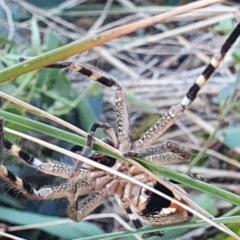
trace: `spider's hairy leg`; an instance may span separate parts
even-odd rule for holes
[[[147,148],[148,147],[155,143],[158,138],[170,127],[175,123],[179,116],[183,112],[178,112],[178,114],[173,113],[172,111],[169,111],[163,115],[160,119],[137,140],[133,143],[132,148],[133,151],[138,151],[141,149]]]
[[[46,68],[52,68],[63,69],[68,68],[76,72],[78,72],[88,77],[92,80],[97,81],[104,85],[108,87],[111,87],[115,85],[118,85],[114,80],[108,77],[106,77],[90,68],[81,64],[74,62],[59,62],[43,67]],[[22,58],[19,60],[23,61],[26,59]]]
[[[23,193],[27,197],[33,199],[43,199],[41,200],[54,199],[68,197],[70,190],[70,185],[66,181],[56,186],[52,186],[44,187],[38,190],[32,187],[32,185],[24,180],[16,176],[11,172],[3,165],[1,164],[2,160],[0,163],[0,177],[9,182],[10,182],[13,187]],[[4,120],[0,119],[0,151],[3,156],[3,147],[5,147],[11,154],[24,160],[25,162],[43,172],[62,177],[63,176],[62,171],[66,170],[70,173],[74,168],[70,166],[65,166],[60,163],[44,163],[23,151],[19,148],[4,138],[3,134],[3,121]],[[84,195],[94,190],[95,190],[96,181],[90,182],[92,181],[87,182],[82,180],[83,181],[78,181],[76,186],[77,192],[77,196]],[[79,169],[78,174],[83,178],[91,180],[93,178],[102,176],[102,174],[94,174],[94,177],[92,175],[92,171],[85,169]],[[58,168],[57,170],[61,174],[56,174],[56,170],[54,172],[45,171],[42,169],[42,165],[45,166],[44,164],[52,164],[55,169]],[[107,179],[101,178],[101,183],[104,184],[110,181]],[[67,174],[65,178],[69,177]],[[63,166],[63,169],[59,168]]]
[[[71,219],[77,222],[78,222],[82,220],[90,214],[95,208],[101,204],[107,199],[107,195],[105,191],[101,191],[101,192],[94,193],[91,197],[86,200],[82,205],[78,205],[78,201],[70,202],[68,210],[68,214]]]
[[[127,208],[126,211],[129,217],[129,218],[132,222],[135,228],[138,229],[143,228],[143,224],[142,223],[133,213],[130,208]]]
[[[106,184],[105,187],[100,191],[96,192],[92,194],[90,198],[89,198],[82,204],[77,200],[69,198],[69,208],[68,213],[69,211],[69,217],[75,221],[79,222],[80,221],[90,214],[93,210],[105,201],[108,197],[112,196],[115,192],[118,184],[118,180],[113,180]]]
[[[103,188],[106,184],[110,182],[111,178],[108,176],[104,176],[106,177],[101,177],[99,181],[98,177],[96,180],[85,181],[81,180],[82,181],[77,181],[75,185],[73,186],[67,182],[65,182],[55,186],[45,187],[40,189],[39,192],[42,198],[45,199],[67,198],[75,199],[76,202],[79,196],[81,196],[94,192],[95,192],[99,189]]]
[[[31,184],[20,178],[15,175],[10,171],[3,165],[0,165],[0,178],[1,178],[7,182],[9,182],[13,188],[17,189],[27,197],[33,199],[41,199],[40,194]]]
[[[99,128],[103,128],[111,139],[111,145],[112,145],[117,148],[117,138],[113,128],[112,127],[112,126],[107,123],[98,122],[93,124],[88,133],[87,139],[87,143],[85,147],[83,148],[79,146],[74,145],[70,151],[77,152],[80,150],[81,150],[80,154],[85,157],[89,158],[92,160],[96,161],[101,160],[101,158],[102,154],[95,154],[95,151],[92,155],[92,147],[96,130]],[[81,162],[77,161],[75,161],[75,163],[74,170],[78,171],[77,170],[82,167],[82,165]],[[85,164],[84,163],[83,167],[86,168],[92,169],[92,166]],[[110,160],[110,157],[102,156],[105,158],[109,160]],[[76,175],[73,171],[72,176]],[[99,172],[101,172],[100,169]],[[77,172],[76,172],[77,174],[79,173]]]
[[[136,229],[140,229],[143,228],[143,224],[142,223],[133,213],[130,208],[127,208],[126,211],[129,217],[129,218],[132,222],[132,223]],[[164,235],[163,233],[159,232],[153,232],[151,233],[147,233],[141,234],[142,238],[148,238],[153,236],[157,236],[160,237]]]
[[[21,150],[20,148],[9,141],[5,139],[4,140],[4,148],[8,150],[9,153],[21,159],[27,164],[31,166],[44,173],[59,177],[66,178],[67,180],[73,171],[73,166],[64,164],[64,163],[59,162],[55,161],[43,162],[39,159]],[[83,169],[81,168],[74,172],[79,176],[78,180],[90,180],[93,178],[99,177],[104,175],[104,171],[100,171],[96,173],[93,174],[91,170],[87,169]]]
[[[88,133],[87,139],[87,143],[85,147],[83,149],[81,155],[87,157],[89,156],[91,152],[94,139],[95,133],[98,128],[103,128],[111,139],[115,148],[117,148],[118,143],[117,142],[117,138],[115,133],[114,130],[111,125],[107,123],[97,122],[98,123],[94,123],[90,129],[90,131]]]
[[[124,188],[121,190],[121,194],[117,194],[115,195],[115,199],[120,207],[124,209],[128,209],[130,207],[131,199],[133,188],[133,187],[132,183],[128,182],[124,184]]]
[[[58,186],[45,188],[41,188],[40,190],[36,190],[31,184],[24,180],[16,176],[3,165],[2,166],[3,159],[4,145],[7,141],[7,145],[10,146],[10,142],[5,140],[4,138],[3,125],[3,119],[0,119],[0,177],[2,178],[11,184],[14,188],[18,190],[27,197],[33,199],[52,199],[65,197],[68,189],[66,185],[63,184]],[[16,154],[16,151],[12,151],[15,152]],[[21,153],[24,155],[26,154]],[[19,154],[16,155],[19,156]],[[48,193],[51,192],[51,194]]]
[[[83,65],[73,62],[60,62],[58,63],[52,64],[48,66],[45,67],[48,68],[57,68],[61,69],[63,68],[67,68],[67,67],[74,71],[78,72],[84,75],[89,77],[90,79],[98,82],[102,84],[107,87],[116,87],[115,94],[115,99],[116,109],[117,119],[118,141],[120,145],[119,148],[120,151],[125,152],[130,150],[130,146],[129,144],[130,140],[129,135],[129,122],[127,105],[126,101],[126,97],[120,85],[113,79],[109,77],[103,76],[103,74],[97,72]]]
[[[14,188],[20,191],[26,196],[32,198],[39,199],[39,194],[37,190],[33,188],[31,184],[30,184],[24,180],[16,176],[3,165],[2,166],[3,162],[4,142],[4,138],[3,123],[4,121],[1,117],[0,122],[0,177],[11,184]]]
[[[34,167],[40,171],[45,173],[48,174],[65,178],[69,178],[68,177],[72,169],[72,167],[70,166],[68,166],[60,162],[46,162],[48,163],[43,162],[39,159],[34,157],[20,149],[20,148],[9,141],[5,139],[4,140],[4,148],[8,150],[9,153],[21,159],[27,164],[33,167]]]
[[[135,157],[142,158],[148,161],[153,162],[159,165],[169,164],[180,163],[189,161],[191,152],[186,148],[180,146],[174,143],[168,141],[164,143],[151,146],[147,148],[139,150],[140,151],[132,151],[125,153],[124,154],[125,157]]]
[[[226,40],[222,46],[220,52],[217,56],[213,57],[208,65],[192,86],[191,86],[183,100],[182,99],[181,105],[184,109],[189,107],[191,104],[195,99],[199,91],[207,81],[222,61],[227,53],[231,47],[235,42],[240,35],[240,21],[235,28]]]

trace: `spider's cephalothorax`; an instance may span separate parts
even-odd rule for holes
[[[69,202],[69,216],[76,221],[80,221],[85,217],[110,196],[114,196],[120,206],[125,209],[132,219],[135,226],[138,228],[142,226],[140,220],[151,225],[163,225],[191,220],[192,215],[175,203],[159,196],[146,189],[133,184],[89,165],[74,161],[74,166],[68,166],[58,162],[51,162],[45,163],[40,160],[29,155],[5,139],[3,141],[3,129],[1,129],[1,147],[5,147],[10,153],[21,158],[28,164],[47,174],[58,176],[66,179],[66,181],[60,185],[36,190],[28,183],[17,177],[7,169],[4,165],[0,165],[0,176],[11,183],[14,187],[30,198],[43,199],[68,198]],[[190,154],[188,150],[170,142],[157,145],[153,145],[156,141],[183,113],[185,109],[189,107],[191,103],[196,97],[198,92],[221,62],[227,52],[240,34],[240,22],[224,43],[218,56],[213,58],[202,74],[195,82],[179,105],[173,107],[135,142],[131,142],[129,136],[129,123],[127,107],[125,95],[120,85],[113,79],[102,76],[90,69],[73,62],[63,62],[50,65],[48,68],[64,68],[68,67],[73,70],[88,76],[90,79],[95,80],[106,86],[115,88],[115,99],[117,118],[117,134],[109,124],[103,123],[95,123],[88,134],[87,145],[80,152],[81,155],[103,164],[132,177],[162,192],[175,199],[188,205],[179,195],[179,193],[185,194],[182,189],[167,182],[163,181],[160,183],[153,179],[136,167],[96,152],[92,151],[93,136],[97,128],[104,128],[110,140],[107,143],[119,150],[127,157],[138,157],[155,163],[161,165],[183,162],[189,160]],[[79,201],[79,196],[91,193],[91,195],[82,205]],[[76,146],[73,151],[80,151]]]

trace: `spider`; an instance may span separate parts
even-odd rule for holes
[[[30,198],[48,200],[46,199],[68,198],[69,204],[68,210],[70,218],[76,221],[81,221],[108,198],[114,196],[119,206],[126,210],[136,228],[142,228],[142,222],[154,226],[164,225],[188,221],[192,218],[193,215],[180,206],[144,188],[112,175],[86,164],[82,164],[78,161],[73,161],[73,166],[66,165],[60,162],[45,162],[23,151],[17,146],[5,139],[3,135],[3,120],[0,121],[0,135],[1,159],[2,161],[3,147],[13,155],[19,157],[29,165],[45,173],[67,179],[64,183],[56,186],[44,187],[37,190],[31,184],[16,176],[11,172],[0,162],[0,177],[9,182],[12,186],[20,191],[26,196]],[[170,142],[154,145],[157,139],[183,114],[185,109],[189,107],[196,97],[199,91],[222,61],[225,55],[240,35],[240,22],[222,45],[219,55],[214,57],[199,77],[187,92],[180,104],[172,107],[148,130],[137,140],[133,142],[130,141],[129,132],[129,124],[127,104],[124,92],[119,84],[113,79],[106,77],[91,69],[74,62],[59,62],[46,67],[62,69],[67,68],[85,75],[91,79],[99,82],[105,86],[115,88],[115,100],[117,119],[117,134],[108,123],[94,123],[88,134],[86,147],[81,148],[75,145],[72,150],[92,160],[100,163],[130,176],[154,188],[179,201],[188,205],[179,195],[179,192],[186,194],[180,187],[170,187],[170,183],[158,182],[134,166],[94,151],[92,149],[95,131],[99,128],[104,128],[108,136],[104,141],[122,152],[124,156],[132,158],[136,157],[145,159],[159,165],[185,162],[190,159],[190,154],[189,150]],[[79,202],[80,197],[89,193],[92,195],[83,203]]]

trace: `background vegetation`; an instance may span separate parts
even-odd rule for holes
[[[166,21],[112,41],[68,60],[92,65],[106,72],[123,86],[127,93],[132,129],[132,139],[136,139],[167,109],[181,100],[188,88],[201,72],[213,54],[218,52],[227,35],[231,32],[239,18],[238,4],[232,2],[227,5],[217,5]],[[166,11],[187,3],[186,1],[114,1],[107,1],[28,1],[0,1],[0,45],[1,49],[0,68],[4,70],[17,64],[20,57],[31,58],[65,45],[75,40],[94,35],[113,28]],[[211,184],[239,195],[240,124],[239,119],[239,69],[240,55],[239,44],[236,44],[222,65],[201,92],[196,102],[188,113],[159,140],[173,140],[194,151],[190,165],[170,166],[173,171],[197,173],[206,178]],[[93,122],[100,120],[108,122],[115,127],[115,117],[112,99],[113,93],[112,89],[106,89],[71,71],[61,71],[54,69],[42,69],[30,72],[0,86],[1,91],[33,105],[87,131]],[[97,239],[96,235],[106,233],[104,238],[121,238],[121,232],[127,228],[121,220],[127,220],[125,213],[117,207],[113,199],[98,208],[94,213],[100,214],[113,212],[117,215],[98,215],[103,217],[89,222],[73,223],[67,219],[67,200],[35,201],[24,198],[20,193],[13,190],[4,182],[0,182],[0,229],[10,234],[12,239],[16,236],[26,239]],[[187,187],[187,191],[194,200],[216,217],[224,215],[226,222],[228,216],[237,215],[239,208],[234,207],[231,195],[225,197],[226,201],[220,200],[208,194],[198,192]],[[3,162],[12,171],[37,187],[58,183],[59,179],[48,176],[30,168],[6,154]],[[186,223],[173,230],[165,231],[164,239],[175,239],[180,236],[184,239],[228,239],[225,235],[212,228],[202,227],[192,231],[191,224]],[[67,149],[71,149],[72,143],[44,134],[36,126],[33,132],[26,119],[23,125],[15,122],[6,120],[5,126],[34,136],[47,142],[51,142]],[[69,162],[69,158],[7,133],[6,137],[34,155],[43,158],[50,157],[57,160]],[[55,127],[60,128],[57,124],[16,105],[2,99],[1,110]],[[228,226],[240,236],[239,223],[233,223]],[[104,132],[98,131],[98,138],[104,137]],[[152,171],[161,172],[152,166]],[[106,234],[117,231],[116,235]],[[112,221],[113,217],[121,219]],[[206,186],[202,191],[208,191]],[[135,236],[128,236],[130,240]]]

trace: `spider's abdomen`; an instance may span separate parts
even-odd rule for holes
[[[143,188],[141,188],[139,195],[135,197],[133,201],[131,206],[131,210],[144,222],[152,226],[157,225],[162,225],[171,224],[179,222],[188,221],[192,218],[192,214],[188,212],[184,209],[176,204],[148,190]],[[172,191],[158,182],[154,184],[154,188],[170,197],[175,198],[182,203],[181,199],[176,198]]]

